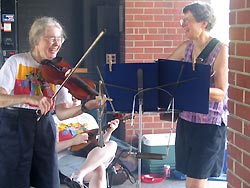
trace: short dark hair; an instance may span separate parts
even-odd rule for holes
[[[206,30],[209,31],[214,27],[216,20],[216,16],[215,18],[214,12],[212,8],[208,3],[202,2],[197,2],[188,5],[184,7],[182,12],[185,14],[190,11],[194,17],[197,22],[207,21],[208,23],[206,27]]]

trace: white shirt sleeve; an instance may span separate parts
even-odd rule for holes
[[[16,59],[14,57],[10,57],[10,58],[5,61],[7,62],[5,62],[0,70],[0,87],[4,88],[7,92],[9,94],[11,94],[13,91],[16,78],[17,70],[17,66]]]
[[[72,103],[72,96],[69,92],[67,88],[64,87],[63,86],[57,95],[56,98],[55,105],[66,103]],[[58,90],[60,86],[61,85],[57,85],[56,88],[56,90]]]

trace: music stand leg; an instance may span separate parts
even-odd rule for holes
[[[139,100],[139,127],[138,142],[138,152],[141,153],[141,149],[142,135],[142,102],[143,101]],[[141,188],[141,158],[138,158],[138,177],[137,184],[137,188]]]

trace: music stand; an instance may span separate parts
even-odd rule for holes
[[[104,70],[105,84],[110,96],[113,100],[112,103],[116,111],[125,113],[130,112],[135,110],[139,111],[139,119],[138,152],[141,152],[142,132],[142,112],[158,112],[159,107],[161,108],[168,109],[172,100],[175,99],[175,108],[179,110],[186,110],[201,113],[207,113],[208,109],[210,77],[210,71],[211,67],[208,65],[196,64],[195,71],[193,71],[191,63],[183,62],[178,62],[170,60],[159,59],[157,62],[143,63],[134,63],[114,64],[112,67],[112,71],[110,71],[110,67],[106,65]],[[138,185],[141,186],[141,159],[138,157]],[[110,104],[107,104],[107,111],[112,111]],[[134,101],[137,96],[138,101]],[[133,104],[129,102],[134,100]]]

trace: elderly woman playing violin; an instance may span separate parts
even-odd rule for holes
[[[39,73],[39,68],[43,60],[51,60],[55,58],[63,43],[65,38],[65,34],[63,29],[59,22],[55,19],[50,17],[42,17],[35,20],[31,27],[29,34],[29,40],[31,49],[29,52],[17,54],[10,57],[4,64],[0,71],[0,148],[1,152],[0,157],[0,187],[17,188],[27,188],[31,186],[39,188],[60,188],[59,181],[56,150],[55,146],[56,138],[56,128],[50,111],[54,109],[59,119],[61,120],[76,116],[88,110],[99,107],[100,101],[96,99],[91,100],[81,105],[66,109],[64,104],[67,103],[64,90],[60,91],[53,101],[51,98],[58,88],[55,84],[46,82]],[[38,121],[38,110],[40,117]]]

